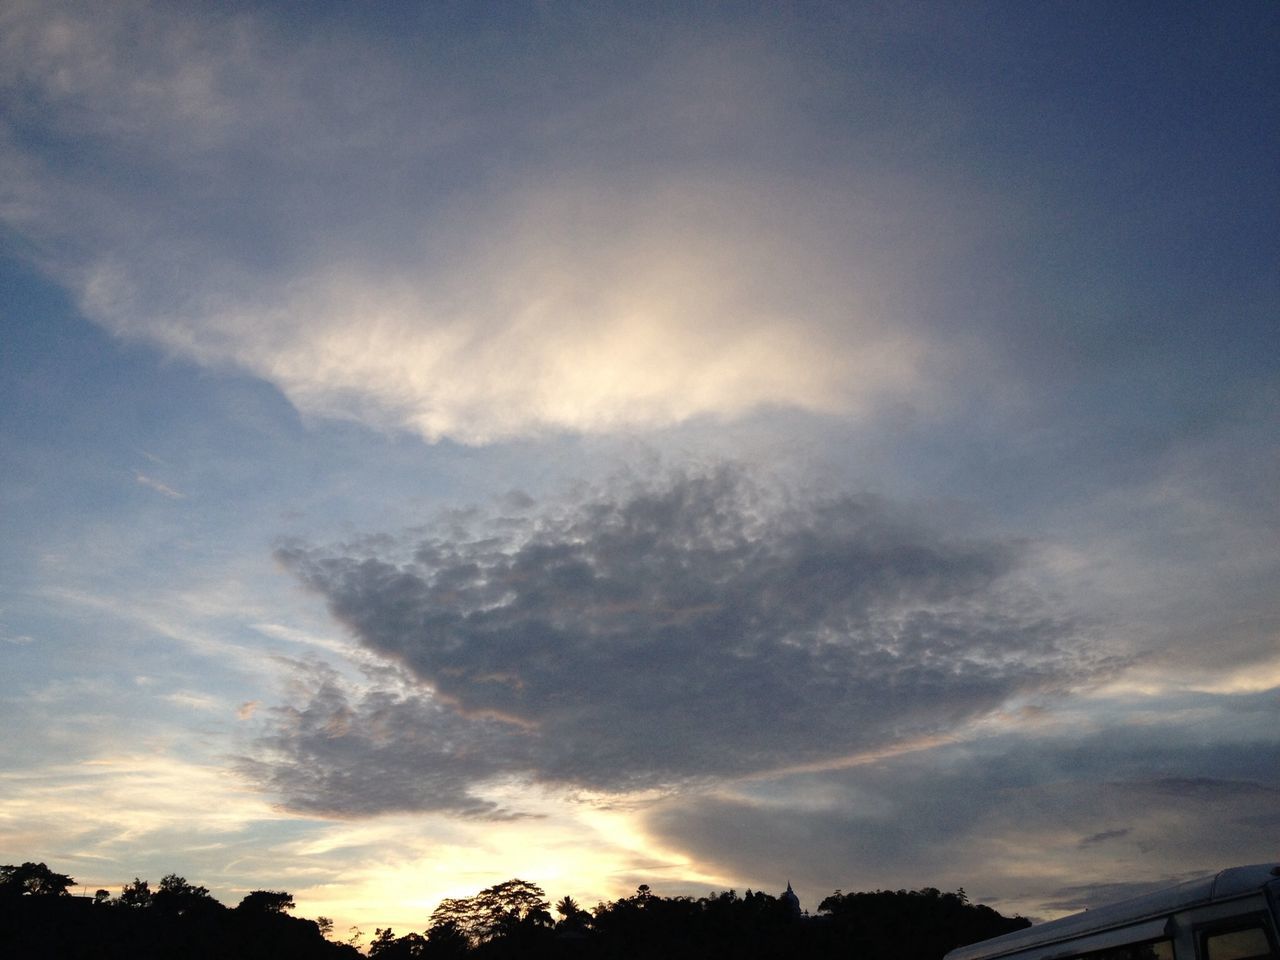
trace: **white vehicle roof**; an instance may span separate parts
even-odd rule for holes
[[[1147,919],[1159,918],[1187,908],[1229,899],[1260,890],[1269,882],[1280,878],[1280,864],[1271,863],[1236,867],[1168,888],[1062,918],[950,951],[944,960],[989,960],[1035,947],[1135,924]]]

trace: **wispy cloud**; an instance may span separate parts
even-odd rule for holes
[[[184,499],[185,495],[159,480],[140,472],[135,472],[136,483],[149,488],[171,499]]]
[[[180,690],[160,695],[161,699],[173,705],[190,710],[209,713],[218,713],[226,711],[228,704],[216,697],[196,691],[188,690]]]
[[[1082,848],[1106,843],[1109,841],[1121,839],[1129,835],[1131,831],[1130,828],[1118,829],[1103,831],[1084,838],[1079,842]]]
[[[880,171],[831,167],[818,182],[740,164],[729,143],[696,144],[715,117],[764,118],[785,126],[789,101],[807,90],[784,57],[756,54],[750,37],[712,36],[696,51],[673,47],[661,69],[668,81],[638,88],[620,76],[565,101],[539,99],[538,108],[554,115],[536,126],[522,122],[468,81],[433,64],[430,50],[391,60],[350,36],[281,43],[269,17],[200,15],[178,8],[67,5],[54,17],[41,5],[10,5],[3,84],[18,105],[0,143],[9,182],[6,220],[57,253],[45,265],[75,289],[86,314],[121,334],[145,338],[205,363],[238,365],[275,383],[302,410],[474,443],[549,432],[664,426],[702,416],[733,417],[768,405],[855,416],[886,400],[927,397],[926,341],[907,324],[897,245],[910,234],[917,256],[930,228],[957,217],[956,204],[927,186]],[[492,128],[506,130],[508,152],[551,159],[478,182],[458,169],[460,150],[484,150]],[[92,173],[53,161],[21,134],[27,113],[98,152]],[[694,138],[679,155],[637,166],[622,160],[655,137]],[[538,96],[521,78],[551,67],[516,57],[510,65],[511,98]],[[337,96],[326,78],[334,62],[351,63],[362,79]],[[326,170],[338,158],[371,174],[334,184]],[[587,160],[606,133],[622,167]],[[562,21],[554,45],[575,46],[573,25]],[[132,175],[141,163],[151,171],[143,194]],[[660,93],[674,75],[688,82]]]

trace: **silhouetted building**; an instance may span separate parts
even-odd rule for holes
[[[786,889],[779,897],[780,901],[785,904],[787,908],[794,916],[799,917],[802,913],[798,896],[795,894],[789,880]]]

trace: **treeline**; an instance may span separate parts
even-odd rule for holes
[[[732,890],[699,898],[658,896],[642,884],[633,895],[586,910],[566,895],[553,908],[538,885],[514,878],[468,897],[445,900],[432,914],[422,933],[376,928],[366,950],[376,960],[507,960],[672,960],[722,958],[748,960],[854,958],[861,960],[939,960],[949,949],[1029,926],[1022,917],[1006,918],[987,906],[970,903],[963,890],[945,893],[936,889],[835,893],[823,900],[814,916],[802,915],[790,890],[777,896],[748,890],[743,896]],[[363,935],[352,929],[341,943],[328,919],[307,920],[290,916],[294,898],[284,891],[253,891],[232,909],[178,875],[165,876],[155,889],[137,877],[116,896],[100,889],[93,898],[69,896],[74,880],[39,863],[0,866],[0,956],[17,960],[157,960],[180,957],[195,960],[314,960],[359,958]]]
[[[292,895],[282,891],[252,891],[233,909],[212,898],[207,888],[191,884],[176,874],[165,876],[153,890],[148,881],[136,878],[113,897],[109,891],[100,888],[92,898],[69,895],[75,879],[52,871],[44,863],[0,866],[0,957],[18,960],[232,960],[359,960],[360,954],[354,947],[326,940],[323,922],[292,917],[286,912],[294,907]]]

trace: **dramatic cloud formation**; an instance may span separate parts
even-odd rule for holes
[[[944,885],[1039,915],[1235,861],[1273,859],[1280,659],[1280,272],[1276,4],[850,4],[418,3],[0,0],[0,723],[0,862],[46,861],[94,886],[176,871],[233,896],[282,884],[339,922],[417,930],[433,903],[519,875],[591,903],[651,882],[665,893],[798,882],[806,906],[835,887]],[[188,781],[213,798],[208,843],[192,849]]]
[[[570,506],[420,540],[406,558],[386,539],[341,552],[290,545],[278,554],[371,651],[398,662],[421,686],[421,696],[404,700],[373,693],[354,705],[328,680],[272,736],[269,746],[282,755],[268,781],[302,807],[465,807],[456,790],[460,773],[477,782],[502,770],[583,787],[624,790],[822,761],[942,734],[1017,697],[1088,681],[1103,661],[1078,625],[1039,599],[1018,577],[1027,550],[1015,542],[951,537],[876,499],[847,497],[806,503],[767,497],[729,467],[707,474],[681,475],[660,486],[632,485]]]

